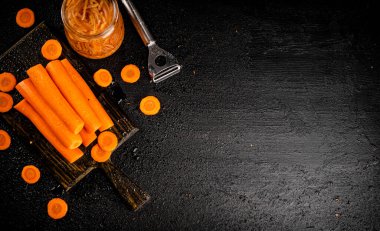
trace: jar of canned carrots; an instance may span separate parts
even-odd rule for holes
[[[114,53],[120,46],[124,37],[124,23],[118,7],[117,0],[64,0],[61,10],[61,15],[63,22],[66,36],[70,45],[76,52],[85,57],[93,59],[99,59],[107,57]]]

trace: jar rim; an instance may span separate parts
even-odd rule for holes
[[[69,29],[70,31],[71,32],[78,36],[86,38],[92,38],[90,39],[102,37],[112,32],[113,31],[115,22],[118,20],[119,14],[119,10],[117,2],[117,0],[109,0],[112,2],[113,6],[113,17],[111,23],[102,31],[96,34],[90,35],[81,33],[73,29],[73,28],[68,22],[65,15],[66,6],[66,2],[69,0],[64,0],[62,4],[61,11],[61,17],[65,28]]]

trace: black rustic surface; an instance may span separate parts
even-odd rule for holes
[[[101,67],[109,69],[126,94],[115,94],[115,98],[125,97],[120,103],[140,131],[117,152],[112,157],[114,162],[152,196],[152,201],[137,213],[130,212],[101,171],[95,171],[68,193],[61,195],[62,189],[42,164],[41,157],[24,142],[13,135],[12,148],[0,152],[1,182],[0,208],[1,212],[0,222],[15,229],[78,230],[152,230],[190,230],[380,230],[380,103],[379,52],[376,33],[378,29],[376,10],[372,1],[349,3],[345,1],[325,2],[305,1],[285,3],[281,1],[261,1],[250,7],[247,2],[167,1],[134,1],[162,47],[173,53],[184,66],[183,73],[158,85],[150,83],[146,69],[142,69],[142,77],[136,85],[122,85],[119,76],[120,69],[127,63],[134,63],[143,68],[146,64],[147,52],[123,10],[126,27],[126,36],[123,45],[114,56],[101,60],[85,60],[92,72]],[[63,29],[59,13],[61,1],[45,0],[3,0],[0,9],[0,53],[5,51],[30,30],[18,28],[15,23],[15,15],[18,9],[28,6],[36,12],[37,22],[44,20],[63,40]],[[69,212],[63,220],[53,221],[46,215],[46,205],[51,197],[63,197],[69,203]],[[162,110],[158,116],[144,117],[138,110],[139,99],[147,95],[155,95],[162,101]],[[35,164],[42,170],[42,178],[38,184],[26,186],[20,177],[20,171],[25,164]],[[10,131],[10,127],[0,120],[1,128]]]

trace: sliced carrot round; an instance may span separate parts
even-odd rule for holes
[[[159,112],[160,108],[161,107],[160,102],[156,97],[152,96],[148,96],[144,98],[143,98],[141,102],[140,103],[140,108],[141,112],[145,114],[146,115],[155,115]]]
[[[97,144],[93,146],[91,150],[91,156],[95,161],[99,162],[103,162],[107,161],[110,157],[112,153],[112,152],[102,150],[98,144]]]
[[[21,176],[26,183],[31,184],[35,184],[40,178],[40,172],[38,168],[32,165],[28,165],[24,167],[22,171]]]
[[[32,26],[34,24],[35,20],[34,12],[30,9],[28,8],[24,8],[20,10],[17,13],[16,17],[16,21],[17,25],[18,25],[23,28],[28,28]]]
[[[116,135],[112,132],[108,131],[103,131],[98,137],[98,144],[101,149],[105,151],[112,152],[116,148],[118,144],[118,140]]]
[[[8,92],[13,90],[15,86],[17,81],[16,80],[15,76],[11,73],[7,72],[2,72],[4,73],[0,74],[0,91],[4,92]]]
[[[41,52],[44,58],[48,60],[54,60],[58,59],[61,55],[62,51],[62,47],[58,40],[52,39],[48,40],[47,40],[41,49]]]
[[[108,87],[112,82],[112,76],[110,72],[108,70],[104,69],[100,69],[96,72],[95,72],[93,76],[94,80],[99,86],[104,87]]]
[[[68,205],[67,204],[63,199],[59,198],[52,198],[54,199],[50,200],[47,206],[48,215],[55,220],[63,218],[67,213],[68,209]]]
[[[124,81],[128,83],[133,83],[137,82],[140,77],[140,71],[138,67],[136,65],[132,64],[128,64],[123,68],[121,72],[121,76],[123,80]]]
[[[13,99],[10,95],[6,93],[0,92],[0,112],[7,112],[12,108],[13,104]]]
[[[11,143],[11,138],[7,132],[3,130],[0,130],[0,150],[5,150],[9,148]]]

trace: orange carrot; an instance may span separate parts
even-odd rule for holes
[[[87,99],[83,95],[79,89],[71,79],[65,68],[59,60],[55,60],[48,63],[46,68],[49,73],[51,77],[66,99],[83,120],[85,124],[84,126],[87,131],[91,133],[95,131],[101,127],[101,122],[98,118],[95,113],[91,108]]]
[[[37,64],[39,65],[34,66],[27,70],[27,74],[28,74],[30,78],[38,92],[43,98],[50,107],[56,114],[67,126],[69,130],[75,134],[77,134],[83,129],[84,123],[83,121],[70,105],[67,101],[63,96],[53,81],[45,69],[41,64]]]
[[[63,218],[66,214],[68,210],[68,206],[66,202],[63,200],[59,198],[54,198],[48,202],[47,209],[48,214],[51,218],[56,220],[59,219]]]
[[[82,139],[83,143],[84,146],[87,147],[94,141],[95,141],[97,137],[95,133],[95,132],[90,133],[88,132],[84,129],[79,133]]]
[[[112,153],[108,151],[105,151],[100,148],[98,144],[97,144],[93,146],[91,150],[91,157],[97,162],[103,162],[107,161],[110,157]]]
[[[7,112],[12,108],[13,104],[13,99],[10,95],[6,93],[0,92],[0,113]]]
[[[112,82],[112,76],[110,72],[108,70],[104,69],[99,69],[99,70],[95,72],[93,76],[94,80],[99,86],[104,87],[108,87]]]
[[[30,79],[25,79],[16,85],[16,88],[18,91],[39,114],[46,122],[51,129],[51,130],[65,147],[72,149],[76,148],[81,145],[82,141],[80,136],[69,131],[68,129],[55,113],[49,106],[42,98],[41,96],[37,91]]]
[[[139,68],[136,65],[130,64],[124,67],[121,72],[121,76],[123,80],[124,81],[128,83],[133,83],[137,82],[140,77],[140,72]]]
[[[111,152],[112,151],[116,148],[118,144],[118,140],[116,135],[112,132],[108,131],[103,131],[98,137],[98,144],[99,146],[102,150]]]
[[[74,149],[69,149],[62,145],[62,144],[52,130],[40,115],[40,114],[36,112],[32,106],[24,99],[16,105],[14,108],[21,113],[31,121],[41,133],[52,145],[68,162],[72,163],[79,159],[79,158],[83,156],[83,152],[78,148]]]
[[[34,24],[35,20],[34,12],[31,10],[27,8],[24,8],[20,10],[17,12],[16,18],[16,24],[23,28],[28,28],[32,26]]]
[[[2,72],[4,73],[0,74],[0,91],[4,92],[8,92],[13,90],[16,84],[16,80],[15,76],[11,73],[7,72]]]
[[[158,99],[156,97],[152,96],[148,96],[144,98],[143,98],[141,102],[140,103],[140,108],[141,112],[142,112],[146,115],[154,115],[158,113],[160,109],[160,103]]]
[[[24,167],[22,171],[21,176],[24,181],[29,184],[34,184],[39,181],[41,175],[39,169],[33,165],[28,165]]]
[[[9,148],[11,144],[11,138],[7,132],[3,130],[0,130],[0,150],[5,150]]]
[[[101,122],[101,126],[98,130],[103,131],[113,126],[114,126],[114,124],[112,120],[107,113],[90,88],[85,81],[67,59],[63,59],[61,62],[70,75],[70,76],[72,80],[78,87],[82,92],[84,96],[85,96],[94,112],[96,112],[98,118]]]
[[[58,59],[61,55],[62,51],[62,47],[58,40],[52,39],[50,39],[45,42],[41,49],[41,53],[45,59],[50,60],[54,60]]]

